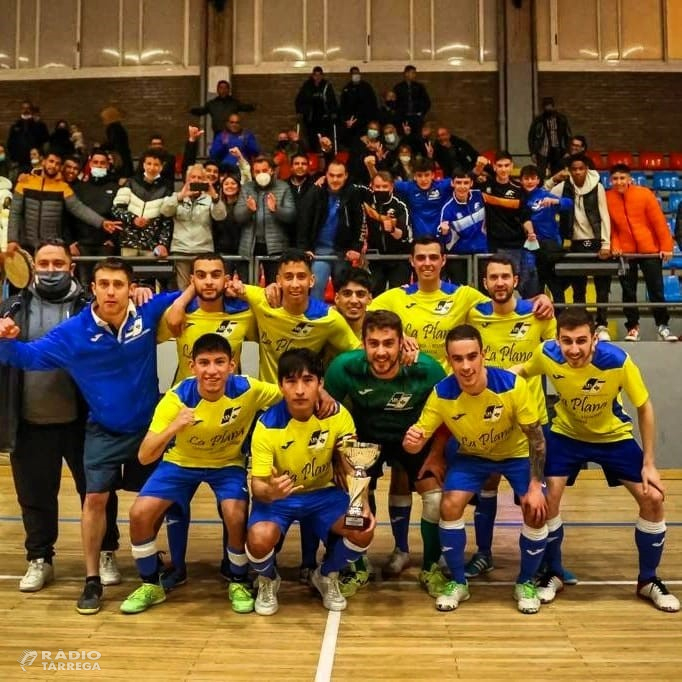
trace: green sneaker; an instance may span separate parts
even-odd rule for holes
[[[144,583],[127,597],[120,607],[120,612],[128,614],[135,614],[145,611],[154,605],[160,604],[166,600],[166,595],[163,587],[159,584]]]
[[[524,583],[516,583],[513,595],[517,603],[517,607],[520,612],[526,614],[535,614],[539,611],[541,603],[540,597],[538,593],[538,589],[533,582],[529,581]]]
[[[342,576],[341,577],[339,583],[340,590],[342,595],[347,598],[352,596],[360,589],[364,587],[369,583],[370,577],[369,571],[363,570],[359,570]]]
[[[437,597],[436,602],[436,608],[440,611],[451,611],[456,609],[460,602],[468,600],[470,595],[468,584],[462,584],[452,581],[446,584],[442,594]]]
[[[233,611],[237,613],[249,613],[254,611],[255,600],[251,591],[246,583],[240,582],[231,582],[229,586],[228,596],[231,603]]]
[[[432,598],[436,598],[444,593],[445,588],[448,583],[448,579],[443,574],[438,564],[433,563],[430,570],[423,569],[419,575],[419,581],[420,583]]]

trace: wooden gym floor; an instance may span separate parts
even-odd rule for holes
[[[556,601],[531,617],[518,613],[510,594],[517,567],[519,516],[508,489],[503,489],[494,546],[496,569],[485,578],[472,583],[472,598],[453,613],[437,613],[432,600],[417,586],[419,538],[419,503],[416,497],[411,530],[413,565],[397,580],[375,582],[350,599],[348,611],[331,615],[307,588],[297,583],[298,535],[294,528],[280,558],[284,580],[280,592],[280,612],[272,617],[233,614],[217,569],[221,533],[210,491],[202,486],[194,503],[189,552],[189,583],[170,594],[166,602],[138,616],[124,616],[117,611],[121,601],[138,583],[127,539],[126,512],[133,497],[125,493],[120,500],[122,547],[117,556],[125,579],[122,585],[106,588],[103,611],[93,616],[80,616],[74,609],[82,584],[77,498],[67,471],[63,480],[60,535],[55,562],[56,582],[37,594],[20,594],[17,583],[24,570],[23,531],[8,465],[0,466],[0,680],[52,679],[205,680],[336,680],[477,680],[682,680],[682,614],[664,614],[634,596],[637,567],[632,524],[637,512],[623,489],[609,490],[597,472],[586,472],[565,499],[563,516],[566,523],[565,562],[580,578],[581,584],[566,588]],[[668,533],[661,575],[676,593],[682,595],[682,473],[668,471],[666,476]],[[23,671],[18,661],[25,650],[49,651],[54,660],[59,651],[98,651],[100,671],[44,671],[40,658]],[[380,485],[380,527],[369,556],[379,565],[393,547],[385,509],[386,485]]]

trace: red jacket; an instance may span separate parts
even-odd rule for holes
[[[673,240],[664,215],[653,192],[647,188],[636,185],[630,185],[623,194],[614,189],[607,190],[606,197],[611,223],[611,247],[613,251],[624,253],[647,253],[673,252]]]

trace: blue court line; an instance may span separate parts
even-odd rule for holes
[[[605,521],[587,522],[578,522],[564,521],[563,525],[567,527],[634,527],[636,522],[609,522]],[[191,524],[196,525],[222,525],[220,518],[212,519],[197,519],[191,518]],[[523,525],[521,521],[517,522],[511,521],[501,521],[494,524],[498,527],[520,527]],[[0,522],[18,522],[22,521],[21,516],[0,516]],[[59,523],[80,523],[80,518],[69,517],[59,519]],[[682,527],[682,522],[672,522],[666,521],[666,527]],[[129,519],[119,518],[117,523],[124,525],[129,523]],[[390,522],[377,522],[376,526],[390,526]],[[420,528],[420,522],[411,522],[410,527]],[[468,526],[473,526],[473,521],[465,523]]]

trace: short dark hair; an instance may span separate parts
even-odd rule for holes
[[[223,336],[217,333],[207,333],[199,337],[194,343],[192,348],[191,355],[193,362],[202,353],[212,352],[217,353],[225,353],[231,360],[232,356],[232,349],[228,340]]]
[[[479,346],[480,351],[483,349],[483,344],[481,335],[478,329],[468,324],[463,324],[455,327],[448,332],[446,336],[445,343],[446,350],[451,342],[463,340],[475,340]]]
[[[164,139],[163,137],[160,133],[156,133],[156,132],[149,136],[149,142],[150,142],[155,139],[158,139],[162,141],[162,143]]]
[[[434,164],[431,159],[427,158],[418,157],[413,164],[413,173],[415,174],[419,172],[428,172],[434,170]]]
[[[473,181],[472,174],[461,168],[454,170],[451,176],[451,179],[458,179],[467,178]]]
[[[96,275],[99,271],[104,269],[124,272],[129,282],[132,282],[134,277],[134,273],[130,264],[118,257],[108,257],[97,262],[93,268],[92,277],[93,283],[96,279]]]
[[[522,167],[520,171],[519,178],[530,177],[540,177],[539,171],[537,165],[530,164]]]
[[[312,71],[313,75],[314,73],[318,73],[323,74],[324,72],[322,67],[318,65],[318,66],[313,67]]]
[[[405,73],[409,71],[415,71],[417,70],[415,66],[411,64],[405,65],[403,73]]]
[[[384,310],[367,311],[362,326],[362,338],[365,339],[369,331],[376,329],[390,329],[396,331],[399,338],[403,338],[403,326],[400,317],[392,311]]]
[[[510,152],[506,150],[499,150],[495,155],[495,162],[502,160],[508,160],[513,162],[513,158]]]
[[[271,169],[275,168],[274,167],[273,159],[269,156],[261,154],[252,159],[251,163],[252,167],[257,163],[262,163],[267,162]]]
[[[361,72],[358,66],[352,66],[349,71],[350,74],[357,73]]]
[[[95,156],[102,156],[106,158],[109,163],[109,152],[101,147],[96,147],[91,150],[88,158],[91,159]]]
[[[585,308],[571,307],[566,307],[557,318],[557,336],[562,329],[570,331],[582,326],[586,325],[590,328],[590,333],[594,334],[596,327],[594,319],[590,313]]]
[[[278,382],[281,383],[287,378],[300,376],[305,372],[310,372],[321,380],[324,374],[324,368],[319,354],[307,348],[293,348],[284,352],[280,357],[278,361]]]
[[[574,135],[569,139],[572,140],[578,140],[583,146],[585,151],[587,150],[588,146],[587,140],[585,136],[581,135]]]
[[[627,164],[623,163],[619,163],[613,165],[610,170],[610,176],[616,173],[620,173],[631,174],[631,169]]]
[[[290,163],[293,163],[294,159],[298,158],[302,158],[303,159],[309,164],[309,160],[307,155],[305,153],[301,152],[297,152],[290,156]]]
[[[74,163],[80,168],[82,168],[83,164],[83,162],[81,158],[75,155],[71,154],[63,156],[63,163],[67,162],[65,161],[70,161]]]
[[[196,264],[199,261],[205,260],[212,261],[219,261],[225,271],[225,264],[223,259],[221,255],[217,253],[203,253],[195,256],[194,257],[191,262],[191,271],[194,272]]]
[[[414,239],[411,245],[411,249],[410,253],[414,256],[415,252],[415,247],[418,245],[425,245],[438,244],[442,255],[446,254],[445,253],[445,247],[443,242],[434,236],[424,235]]]
[[[54,156],[60,159],[61,162],[63,163],[65,155],[59,148],[48,148],[45,153],[40,155],[45,159],[49,156]],[[39,148],[36,149],[40,152]]]
[[[278,259],[277,264],[277,268],[278,270],[284,265],[288,263],[296,263],[303,262],[309,269],[311,268],[312,260],[310,256],[304,251],[300,249],[289,248],[284,250]]]
[[[229,88],[230,86],[230,82],[224,79],[222,79],[217,82],[217,86],[216,87],[220,86],[222,84],[226,84]]]
[[[390,171],[382,170],[377,172],[375,176],[372,179],[370,185],[371,185],[377,177],[384,181],[389,183],[394,184],[395,181]]]
[[[337,291],[351,283],[357,284],[365,288],[370,292],[372,288],[372,280],[370,274],[364,269],[356,267],[352,267],[347,269],[342,269],[340,273],[334,281],[334,289]]]
[[[162,153],[155,149],[147,149],[141,156],[139,162],[140,166],[142,166],[147,158],[153,158],[157,160],[163,164],[163,158]]]
[[[583,153],[578,153],[568,157],[566,165],[569,168],[575,163],[579,162],[585,164],[588,169],[593,169],[594,165],[592,161],[588,156]]]
[[[487,277],[487,270],[489,265],[493,263],[512,267],[512,272],[514,276],[518,276],[518,269],[514,261],[508,257],[504,256],[493,255],[485,260],[483,266],[483,272],[482,270],[483,277]]]
[[[63,249],[69,261],[71,261],[72,257],[68,247],[65,241],[61,239],[57,238],[48,238],[41,241],[36,248],[34,252],[34,257],[42,249],[49,246]]]
[[[216,161],[211,159],[207,159],[204,163],[204,168],[205,170],[208,166],[212,166],[215,167],[219,170],[220,170],[220,166],[219,162]]]

